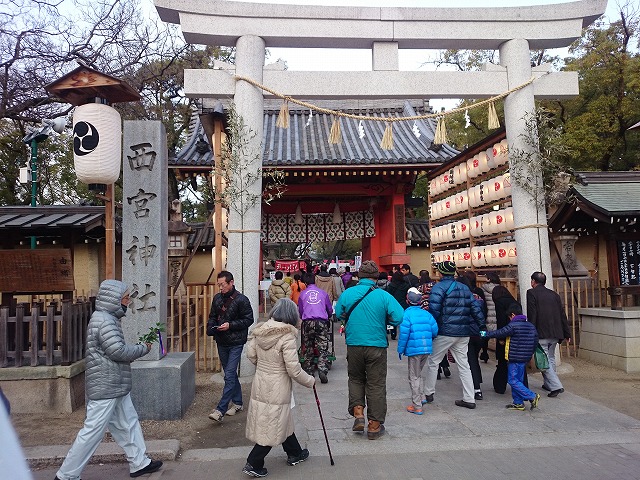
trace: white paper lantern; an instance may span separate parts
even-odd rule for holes
[[[505,173],[502,177],[502,182],[504,198],[511,196],[512,192],[512,186],[511,177],[510,173]]]
[[[483,215],[481,215],[480,222],[480,235],[483,236],[490,235],[491,233],[491,219],[488,213]]]
[[[480,235],[480,216],[474,216],[469,219],[469,230],[470,236],[477,237],[481,236]]]
[[[222,268],[222,270],[226,270],[227,266],[227,248],[223,244],[222,249],[222,261],[220,264]],[[216,253],[218,249],[214,247],[211,251],[211,262],[212,260],[214,267],[216,263],[216,257],[217,253]]]
[[[506,221],[505,210],[499,210],[494,212],[495,216],[494,218],[493,227],[494,233],[501,233],[507,231],[508,229],[506,225]]]
[[[451,196],[444,199],[443,202],[444,205],[443,214],[444,217],[449,216],[454,214],[455,200],[453,196]]]
[[[456,183],[458,184],[462,184],[466,182],[467,178],[467,164],[466,162],[462,162],[462,163],[458,165],[456,175]]]
[[[485,263],[489,266],[496,266],[498,263],[498,254],[497,247],[494,243],[494,245],[489,245],[485,247]]]
[[[479,159],[477,155],[467,161],[467,174],[469,178],[475,178],[480,175],[479,160]]]
[[[487,173],[490,169],[489,163],[489,159],[485,151],[481,152],[477,155],[477,156],[479,164],[478,168],[480,173]]]
[[[490,201],[495,201],[504,198],[503,181],[503,176],[501,175],[489,181],[489,197]]]
[[[96,103],[90,103],[76,107],[73,117],[73,145],[75,170],[79,181],[86,184],[113,184],[119,177],[120,173],[122,149],[121,130],[121,118],[119,113],[110,106]]]
[[[478,186],[479,188],[477,195],[476,201],[480,206],[490,202],[489,198],[489,194],[490,182],[488,181],[484,181],[486,182],[483,182]]]
[[[495,160],[496,166],[500,166],[506,164],[508,161],[508,148],[506,139],[505,139],[499,143],[498,143],[493,146],[493,155]]]
[[[471,266],[478,267],[484,266],[484,246],[476,246],[471,248]]]
[[[509,265],[517,265],[517,254],[516,243],[514,242],[509,242],[507,245],[507,254]]]
[[[508,243],[504,242],[506,243],[502,243],[498,244],[498,265],[503,266],[509,265],[508,248]]]
[[[503,218],[499,215],[498,211],[493,211],[488,214],[488,215],[490,223],[489,226],[489,231],[491,235],[494,235],[500,232],[500,226],[497,221],[498,217]]]
[[[456,222],[451,223],[447,225],[448,228],[450,241],[455,241],[459,240],[458,233],[456,230]]]
[[[456,228],[459,240],[460,239],[464,239],[469,238],[469,219],[464,219],[456,223]]]
[[[471,249],[467,247],[468,248],[463,248],[458,250],[457,258],[458,258],[456,264],[462,267],[471,267]]]
[[[436,190],[437,184],[436,179],[434,179],[429,182],[429,192],[431,196],[433,196],[437,195],[437,188]]]
[[[442,174],[438,176],[438,181],[440,193],[444,192],[449,188],[448,183],[448,175],[446,179],[445,178],[445,174]]]
[[[496,160],[494,156],[493,150],[493,146],[485,151],[486,154],[488,159],[487,162],[490,170],[496,168],[497,166]]]
[[[514,214],[513,207],[509,207],[505,209],[504,208],[505,224],[505,231],[508,231],[513,230],[514,226]]]

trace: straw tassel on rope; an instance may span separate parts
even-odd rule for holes
[[[388,122],[384,132],[382,140],[380,145],[382,149],[387,150],[393,150],[393,137],[392,122]]]
[[[288,107],[288,100],[285,99],[281,107],[276,123],[276,127],[287,129],[289,128],[290,121],[290,117]]]
[[[433,142],[434,144],[439,145],[445,144],[447,142],[445,120],[444,116],[440,116],[438,119],[437,125]]]
[[[495,107],[494,102],[489,103],[488,114],[488,128],[491,129],[496,129],[500,127],[500,124]]]
[[[338,117],[334,117],[330,132],[329,139],[329,144],[339,144],[342,142],[341,135],[340,119]]]

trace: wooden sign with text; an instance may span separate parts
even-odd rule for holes
[[[0,250],[0,290],[4,293],[18,292],[25,293],[65,292],[75,290],[71,250],[66,249],[17,250]]]

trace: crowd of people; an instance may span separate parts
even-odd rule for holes
[[[437,379],[450,376],[449,362],[455,362],[462,386],[462,397],[453,403],[461,408],[476,409],[476,402],[483,399],[480,360],[488,361],[487,340],[494,338],[497,366],[493,378],[494,391],[504,395],[509,384],[513,399],[505,408],[518,411],[537,407],[541,396],[528,388],[526,368],[538,344],[548,357],[549,369],[542,372],[548,397],[556,397],[565,391],[556,372],[555,345],[571,336],[560,297],[546,286],[546,275],[534,271],[526,297],[528,318],[520,305],[494,272],[486,274],[486,282],[479,288],[475,273],[467,271],[458,274],[455,263],[448,261],[436,265],[440,278],[436,283],[425,269],[416,277],[408,264],[382,273],[375,262],[367,260],[353,273],[348,266],[340,276],[335,268],[320,267],[318,274],[277,272],[268,292],[273,305],[267,321],[258,324],[249,332],[255,318],[249,299],[235,288],[232,272],[224,271],[217,274],[218,293],[213,297],[206,332],[215,339],[224,375],[224,391],[209,418],[216,423],[245,411],[238,371],[242,350],[256,367],[247,412],[246,437],[254,443],[242,472],[253,477],[266,477],[265,458],[273,446],[281,445],[287,455],[287,464],[293,466],[307,459],[310,453],[302,447],[294,434],[292,382],[315,389],[315,371],[322,384],[328,382],[329,359],[329,330],[334,319],[343,324],[347,349],[348,413],[354,417],[352,431],[365,433],[371,441],[384,435],[387,410],[386,390],[388,337],[397,338],[398,359],[407,358],[410,402],[405,411],[422,416],[425,404],[434,403]],[[130,294],[126,285],[113,279],[102,282],[88,330],[86,385],[88,399],[87,419],[57,474],[56,480],[77,480],[108,428],[127,455],[131,478],[150,473],[162,468],[162,462],[148,458],[138,417],[130,397],[131,383],[130,362],[150,352],[151,344],[125,344],[121,324],[126,314]]]

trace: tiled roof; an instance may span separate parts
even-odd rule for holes
[[[405,226],[407,230],[411,233],[411,239],[412,245],[417,246],[424,246],[430,244],[430,237],[428,219],[409,218],[405,218]]]
[[[34,207],[24,206],[10,206],[8,207],[0,207],[0,230],[15,229],[29,229],[38,230],[55,228],[60,229],[78,229],[86,232],[98,227],[104,226],[104,207],[100,206],[38,206]]]
[[[203,249],[207,249],[209,250],[213,248],[215,244],[215,232],[213,226],[210,224],[208,228],[204,229],[205,225],[204,221],[199,223],[190,223],[187,225],[191,228],[191,232],[188,236],[187,245],[188,249],[193,249],[199,240],[198,248]],[[223,245],[226,245],[226,240],[223,234]]]
[[[169,166],[210,167],[213,165],[213,152],[208,139],[197,112],[194,112],[191,118],[189,126],[189,136],[186,143],[177,155],[169,158],[168,162]]]
[[[290,124],[288,129],[277,128],[276,123],[281,103],[265,102],[265,109],[263,129],[263,166],[293,166],[368,165],[402,166],[411,165],[439,164],[452,158],[460,152],[445,144],[437,151],[430,149],[435,134],[436,122],[432,119],[413,122],[394,122],[393,127],[394,148],[388,151],[381,149],[380,144],[386,125],[381,122],[363,121],[365,136],[361,139],[359,135],[359,121],[355,119],[341,118],[342,143],[334,145],[327,143],[333,119],[330,115],[315,112],[308,126],[309,110],[293,105],[289,106]],[[324,107],[353,114],[380,117],[406,117],[424,113],[420,109],[423,101],[391,100],[377,100],[379,101],[323,102]],[[176,156],[169,159],[169,166],[211,166],[214,153],[202,142],[208,142],[198,115],[194,114],[190,126],[190,135],[186,144]],[[413,132],[414,124],[420,134],[420,139]]]
[[[574,184],[573,188],[581,200],[589,203],[605,213],[612,215],[638,215],[640,211],[640,172],[582,172],[577,174],[579,183]]]

